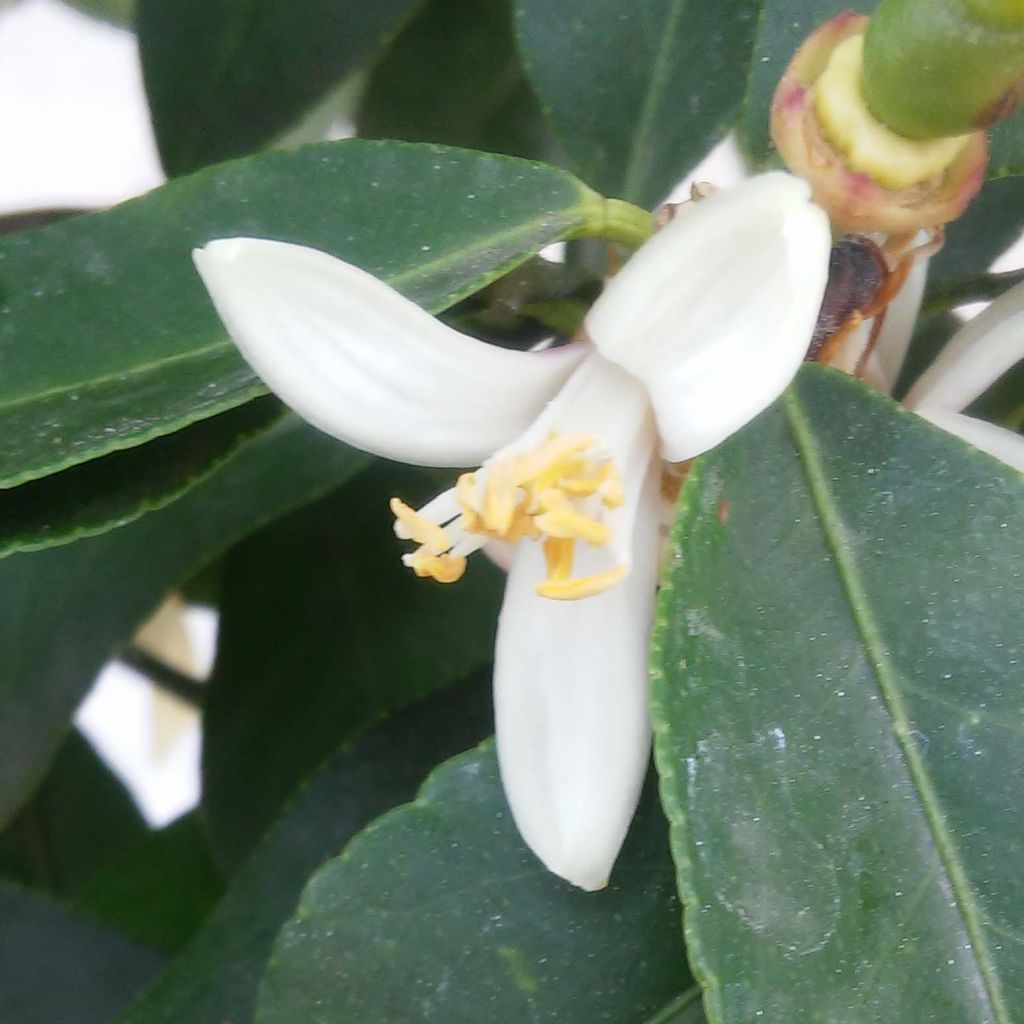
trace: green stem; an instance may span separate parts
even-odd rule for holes
[[[652,213],[625,201],[616,199],[606,199],[594,193],[584,203],[584,223],[572,237],[577,238],[598,238],[623,244],[634,249],[639,247],[651,236],[654,226]]]
[[[867,104],[876,118],[900,135],[916,140],[965,134],[984,128],[1014,112],[1024,87],[1024,0],[882,0],[871,20],[865,40],[863,90]]]

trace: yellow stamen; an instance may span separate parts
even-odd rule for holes
[[[545,534],[552,537],[561,538],[581,539],[594,546],[602,546],[611,539],[611,531],[606,525],[581,514],[574,508],[569,499],[561,490],[549,489],[540,494],[540,502],[543,513],[535,518],[536,526]]]
[[[422,548],[407,557],[407,564],[419,578],[431,578],[441,583],[454,583],[462,577],[466,569],[467,561],[465,557],[444,554],[440,555],[431,555]]]
[[[451,542],[443,528],[428,520],[396,497],[390,499],[390,509],[396,520],[396,527],[400,524],[404,529],[408,539],[424,546],[431,555],[441,555],[452,547]]]
[[[485,527],[496,535],[504,535],[511,527],[515,513],[517,496],[515,474],[515,464],[510,460],[497,460],[490,469],[480,510]]]
[[[516,460],[515,483],[523,486],[548,472],[553,468],[561,466],[567,458],[594,446],[595,439],[585,435],[570,435],[563,436],[553,435],[540,448]]]
[[[568,539],[556,538],[549,538],[544,541],[543,548],[547,570],[547,577],[549,581],[558,581],[568,579],[572,571],[574,550],[574,542]]]
[[[603,573],[572,579],[549,579],[537,586],[534,591],[540,596],[557,600],[576,600],[594,596],[608,589],[623,579],[629,572],[629,566],[621,564]]]

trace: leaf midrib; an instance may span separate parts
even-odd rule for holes
[[[656,56],[651,68],[648,88],[644,97],[641,113],[633,139],[623,181],[623,197],[629,200],[637,200],[641,174],[640,155],[645,151],[652,132],[656,110],[664,95],[667,81],[669,57],[675,37],[676,28],[684,10],[688,4],[688,0],[675,0],[667,17]]]
[[[792,385],[783,396],[782,405],[826,544],[835,559],[835,565],[857,630],[876,678],[880,693],[893,722],[893,729],[912,781],[918,793],[923,814],[935,844],[966,931],[970,937],[972,959],[981,978],[990,1010],[997,1024],[1012,1024],[981,921],[981,915],[952,835],[947,827],[938,796],[924,761],[913,739],[910,721],[899,687],[900,674],[890,659],[868,600],[840,514],[829,488],[820,453],[809,422]]]

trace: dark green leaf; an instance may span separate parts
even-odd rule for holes
[[[772,154],[769,127],[770,108],[776,87],[797,48],[810,33],[821,24],[843,12],[871,13],[877,0],[763,0],[748,76],[741,135],[746,153],[756,167],[764,166]]]
[[[294,125],[333,86],[371,57],[417,6],[417,0],[263,0],[139,0],[137,22],[144,79],[158,145],[165,169],[172,176],[192,171],[204,165],[254,152]]]
[[[62,0],[82,12],[123,27],[130,27],[134,19],[136,0]]]
[[[547,0],[517,0],[517,23],[520,45],[527,71],[575,167],[586,181],[603,193],[649,207],[659,203],[734,122],[743,93],[743,74],[750,57],[759,0],[733,0],[728,4],[681,0],[641,0],[626,7],[618,0],[568,0],[554,5]]]
[[[275,935],[292,911],[305,879],[324,861],[337,854],[352,835],[385,810],[411,798],[429,770],[440,761],[478,742],[492,727],[487,679],[481,677],[460,687],[438,694],[399,714],[334,756],[305,788],[296,793],[292,805],[238,873],[227,894],[197,936],[149,990],[119,1019],[117,1024],[244,1024],[252,1022],[257,986]]]
[[[511,7],[505,0],[430,0],[384,53],[369,78],[357,121],[359,136],[442,143],[533,158],[548,158],[552,147],[545,122],[521,69],[513,37]]]
[[[962,217],[947,227],[945,243],[942,249],[932,260],[929,270],[928,293],[932,295],[988,268],[1005,250],[1019,239],[1024,231],[1024,178],[1008,178],[987,183]]]
[[[482,1020],[641,1024],[672,1005],[691,984],[686,973],[664,819],[651,784],[607,889],[599,894],[581,892],[547,872],[518,837],[502,792],[491,742],[442,766],[427,782],[414,802],[377,821],[309,881],[295,914],[277,940],[260,991],[257,1024],[325,1024],[341,1020],[405,1024],[434,1018],[452,1024]]]
[[[169,953],[176,952],[192,936],[223,893],[224,882],[211,857],[205,832],[195,813],[189,813],[163,828],[150,832],[119,858],[92,878],[75,900],[76,909],[137,941]]]
[[[157,970],[161,960],[156,953],[135,945],[115,933],[73,917],[56,905],[4,883],[0,885],[0,1018],[6,1024],[105,1024]]]
[[[811,366],[779,404],[698,464],[684,491],[656,628],[654,702],[656,750],[687,914],[690,956],[704,983],[709,1021],[863,1022],[869,1020],[1015,1022],[1024,1003],[1024,881],[1018,807],[1024,776],[1019,670],[1022,653],[1018,580],[1024,572],[1024,481],[1019,475],[837,373]]]
[[[1000,177],[1024,174],[1024,110],[1019,110],[1016,114],[996,125],[991,134],[990,162],[988,172],[990,177]]]
[[[218,855],[229,867],[243,858],[279,813],[285,798],[331,753],[389,711],[459,679],[492,660],[494,631],[505,577],[485,557],[474,558],[464,579],[450,587],[419,579],[399,561],[405,546],[395,538],[387,500],[395,495],[417,507],[452,482],[433,475],[380,463],[324,500],[281,521],[232,551],[225,563],[218,656],[205,703],[203,761],[204,803]]]
[[[367,458],[289,417],[248,445],[211,476],[174,503],[119,530],[47,551],[15,555],[0,562],[0,822],[8,821],[34,789],[68,729],[68,720],[106,658],[140,626],[167,590],[224,551],[234,541],[280,515],[330,490],[367,464]]]
[[[31,800],[0,836],[0,872],[12,880],[59,897],[73,897],[95,873],[145,835],[146,826],[130,796],[79,732],[73,730],[62,745],[47,776]]]
[[[0,558],[17,551],[41,550],[123,526],[142,515],[165,506],[207,476],[253,434],[268,427],[280,416],[281,406],[267,396],[195,424],[142,446],[110,454],[8,490],[0,490]]]
[[[378,275],[430,310],[441,310],[490,282],[540,248],[577,230],[589,218],[601,218],[601,200],[564,171],[503,157],[409,144],[348,141],[259,156],[196,174],[113,209],[0,240],[0,487],[8,487],[170,432],[244,402],[264,390],[231,344],[192,266],[189,250],[215,237],[245,235],[299,242],[327,250]]]

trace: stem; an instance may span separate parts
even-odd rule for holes
[[[119,655],[118,660],[147,677],[153,684],[195,707],[201,707],[205,696],[205,686],[135,646],[130,646]]]
[[[654,226],[653,214],[624,200],[602,198],[594,193],[584,205],[584,223],[572,237],[577,238],[598,238],[623,244],[631,248],[638,248],[651,236]]]
[[[873,115],[899,135],[913,139],[926,139],[967,134],[987,127],[1014,112],[1024,87],[1024,0],[883,0],[872,17],[865,40],[863,93]]]

